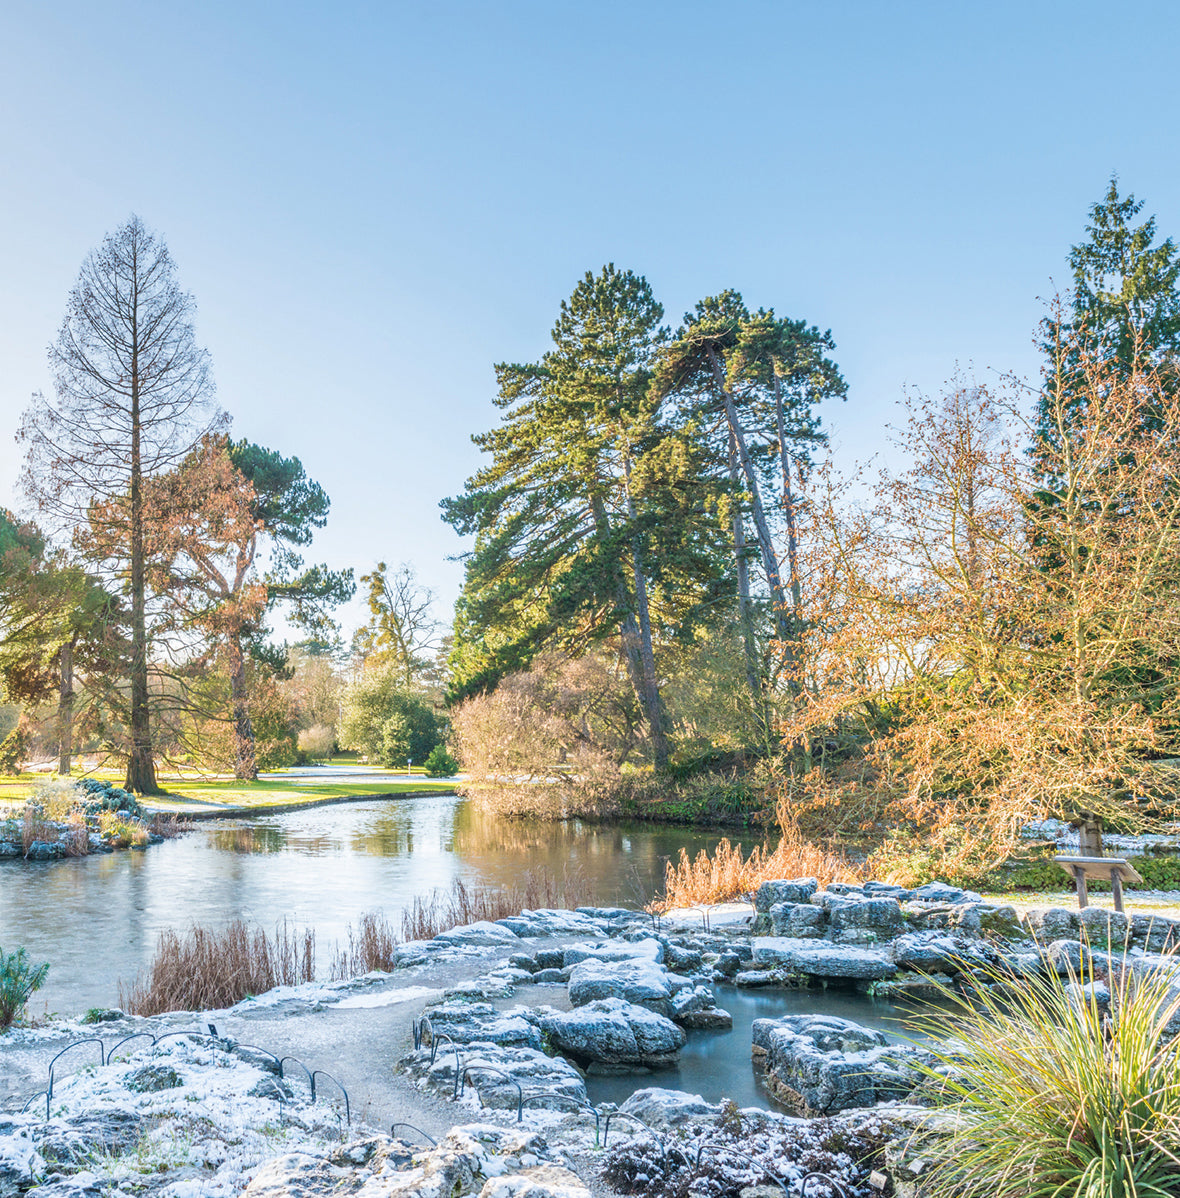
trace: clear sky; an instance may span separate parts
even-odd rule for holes
[[[32,391],[49,386],[45,355],[83,256],[134,210],[164,235],[199,308],[198,337],[212,352],[221,404],[234,415],[234,432],[300,458],[333,499],[332,517],[312,553],[336,566],[411,560],[449,609],[461,583],[460,540],[438,519],[438,499],[458,491],[479,458],[468,436],[496,421],[492,363],[542,354],[559,304],[584,272],[610,261],[647,275],[673,323],[700,297],[733,286],[750,302],[833,329],[849,401],[825,417],[841,462],[874,453],[906,384],[933,391],[959,365],[1036,373],[1030,340],[1043,296],[1068,280],[1064,257],[1113,172],[1158,215],[1161,232],[1180,235],[1180,6],[1173,3],[910,3],[900,0],[790,2],[419,0],[414,4],[4,0],[0,15],[0,503],[12,505],[19,455],[11,436]]]

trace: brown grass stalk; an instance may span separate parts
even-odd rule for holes
[[[859,882],[867,876],[865,866],[804,839],[793,824],[788,823],[776,848],[771,852],[766,845],[755,846],[748,856],[744,856],[741,844],[732,845],[728,839],[722,839],[711,856],[703,849],[693,860],[682,847],[678,863],[667,865],[664,896],[653,900],[647,909],[659,912],[698,905],[732,901],[755,892],[763,881],[814,876],[822,887],[833,881]]]
[[[307,929],[300,931],[284,922],[276,927],[273,936],[238,919],[217,932],[193,924],[183,935],[170,928],[160,934],[156,955],[145,977],[142,973],[129,988],[119,985],[119,1003],[124,1010],[136,1015],[152,1015],[179,1010],[205,1010],[229,1007],[249,996],[260,994],[278,985],[292,985],[315,980],[314,932]]]

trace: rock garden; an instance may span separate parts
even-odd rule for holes
[[[879,884],[817,886],[813,879],[766,882],[744,912],[736,906],[660,919],[618,907],[538,912],[455,928],[432,939],[399,945],[394,970],[351,982],[288,988],[215,1014],[220,1038],[167,1039],[61,1082],[46,1110],[34,1105],[0,1118],[0,1194],[28,1193],[36,1198],[123,1192],[187,1195],[422,1195],[431,1198],[577,1198],[590,1192],[726,1198],[863,1198],[880,1193],[933,1198],[926,1169],[945,1130],[933,1090],[956,1083],[955,1056],[944,1043],[893,1043],[880,1032],[825,1012],[825,997],[841,989],[922,999],[959,994],[995,1002],[1061,980],[1072,1001],[1118,1020],[1116,971],[1161,981],[1165,993],[1180,993],[1175,946],[1180,920],[1053,907],[1026,912],[986,903],[972,892],[938,884],[908,890]],[[726,1036],[731,1018],[716,1000],[721,985],[767,992],[809,990],[815,1011],[758,1020],[728,1055],[732,1067],[761,1070],[767,1101],[747,1109],[660,1086],[661,1077],[695,1036]],[[265,1018],[272,1034],[354,1055],[334,1073],[348,1083],[384,1070],[401,1110],[380,1111],[372,1093],[362,1108],[354,1088],[352,1110],[309,1093],[303,1073],[241,1042]],[[603,1074],[633,1074],[636,1090],[622,1103],[592,1103],[590,1083]],[[111,1036],[176,1026],[176,1015],[132,1020],[110,1011]],[[376,1031],[379,1012],[405,1011]],[[349,1032],[323,1029],[346,1014]]]
[[[145,811],[133,794],[104,780],[84,778],[75,782],[63,781],[42,783],[20,812],[0,821],[0,858],[20,858],[31,861],[44,861],[109,852],[124,848],[142,848],[161,841],[178,830],[174,820],[161,818]]]

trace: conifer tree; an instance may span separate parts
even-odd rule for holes
[[[1180,251],[1170,237],[1158,243],[1155,217],[1135,225],[1144,201],[1119,194],[1117,178],[1112,177],[1103,200],[1091,206],[1087,240],[1070,248],[1069,261],[1073,277],[1073,291],[1041,324],[1042,343],[1049,365],[1038,405],[1034,454],[1043,471],[1059,460],[1070,421],[1077,419],[1077,408],[1085,393],[1086,357],[1096,357],[1125,376],[1161,367],[1180,355]],[[1147,427],[1159,431],[1159,416],[1146,412]],[[1057,476],[1046,474],[1046,481],[1053,487]]]
[[[645,717],[655,762],[662,766],[669,754],[668,732],[655,661],[655,590],[668,619],[680,618],[697,603],[716,572],[708,525],[694,488],[698,473],[690,430],[662,424],[659,399],[650,388],[653,355],[660,340],[663,311],[644,278],[610,265],[597,275],[588,273],[561,307],[550,350],[538,363],[497,366],[502,425],[473,439],[492,461],[469,481],[464,496],[443,502],[447,519],[459,532],[476,534],[456,615],[453,675],[456,695],[470,694],[493,685],[503,674],[524,667],[547,644],[578,653],[592,643],[617,635],[628,674]]]

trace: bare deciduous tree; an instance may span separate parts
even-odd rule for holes
[[[158,793],[153,759],[148,690],[149,647],[144,524],[144,480],[178,465],[208,431],[223,419],[210,409],[214,389],[207,352],[194,342],[194,297],[180,289],[172,259],[164,242],[134,215],[86,258],[69,297],[65,320],[48,354],[54,382],[54,396],[37,395],[25,414],[17,437],[28,446],[21,484],[49,522],[78,534],[88,528],[91,511],[100,503],[107,519],[119,523],[121,534],[104,537],[105,544],[126,547],[103,565],[129,592],[131,628],[130,701],[130,748],[125,785],[140,793]]]

